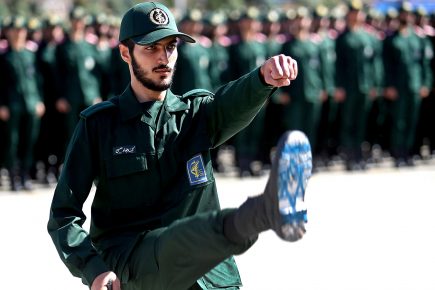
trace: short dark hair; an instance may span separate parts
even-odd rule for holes
[[[127,47],[129,51],[130,54],[134,53],[133,52],[134,46],[136,45],[134,41],[130,38],[122,41],[121,40],[121,44]]]

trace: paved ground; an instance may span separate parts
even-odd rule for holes
[[[236,257],[245,286],[244,290],[309,290],[435,290],[434,269],[435,265],[435,161],[410,169],[396,169],[386,166],[359,173],[348,173],[338,170],[316,173],[311,180],[306,194],[309,217],[308,231],[304,239],[296,243],[284,243],[272,232],[263,233],[257,243],[244,255]],[[2,230],[0,241],[0,265],[1,289],[15,290],[30,289],[60,290],[86,289],[77,278],[73,278],[61,262],[45,229],[53,188],[41,188],[31,193],[13,193],[0,190],[0,223]],[[223,207],[237,206],[245,200],[248,195],[260,193],[266,182],[266,177],[241,179],[230,177],[218,176],[218,187]]]

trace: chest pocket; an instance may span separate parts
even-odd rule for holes
[[[105,190],[109,195],[114,205],[117,209],[136,209],[139,207],[146,207],[153,206],[159,198],[160,191],[159,186],[159,179],[154,169],[155,165],[151,156],[144,153],[135,153],[116,156],[111,157],[109,160],[106,160],[106,172],[107,178],[104,183]]]
[[[132,174],[144,171],[148,169],[147,161],[145,153],[138,153],[136,154],[129,154],[117,156],[107,161],[106,168],[107,178],[114,178]]]

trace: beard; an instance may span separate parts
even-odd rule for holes
[[[162,69],[167,69],[172,71],[172,75],[168,78],[166,79],[162,77],[160,82],[155,81],[147,77],[148,73],[144,71],[144,70],[137,62],[133,54],[131,54],[131,58],[132,60],[131,62],[133,73],[137,80],[146,88],[153,91],[160,92],[164,91],[170,88],[172,84],[172,76],[175,71],[175,67],[172,69],[166,65],[160,65],[157,67],[153,68],[153,70]]]

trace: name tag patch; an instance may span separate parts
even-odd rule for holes
[[[136,146],[134,145],[126,145],[124,146],[118,146],[113,148],[113,155],[118,155],[129,154],[136,153]]]
[[[204,165],[203,159],[201,154],[199,154],[187,161],[187,172],[189,179],[190,185],[194,185],[203,183],[208,181]]]

